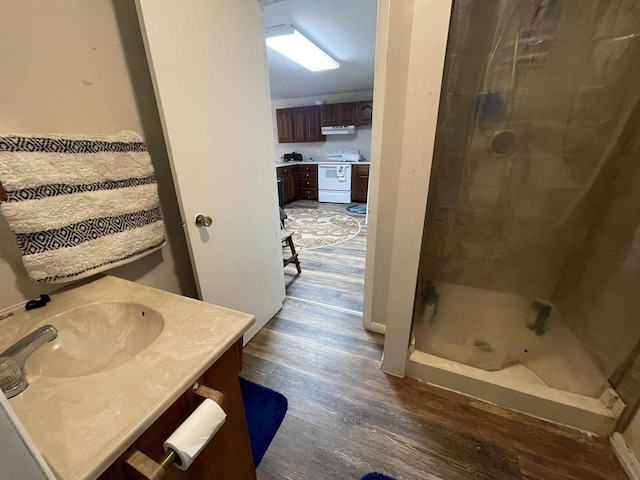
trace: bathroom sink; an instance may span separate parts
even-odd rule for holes
[[[153,309],[136,303],[106,302],[90,304],[63,312],[46,320],[58,329],[58,335],[56,339],[44,345],[31,355],[24,366],[28,376],[36,374],[52,377],[74,377],[88,375],[112,369],[146,349],[160,334],[164,327],[163,317]]]

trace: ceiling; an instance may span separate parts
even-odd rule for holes
[[[264,9],[265,27],[287,24],[292,25],[302,32],[340,63],[340,69],[317,72],[312,72],[296,64],[272,49],[267,47],[272,99],[280,99],[367,90],[371,90],[373,85],[377,0],[263,0],[262,4]]]

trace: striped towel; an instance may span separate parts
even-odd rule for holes
[[[139,135],[133,132],[123,131],[116,135],[102,136],[50,135],[16,135],[0,136],[0,181],[6,191],[6,200],[0,203],[0,209],[17,239],[24,265],[30,277],[37,281],[55,283],[79,279],[137,259],[162,247],[166,241],[153,167],[145,144]]]

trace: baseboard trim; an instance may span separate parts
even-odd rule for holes
[[[614,432],[610,438],[611,445],[618,459],[631,480],[640,480],[640,463],[634,453],[629,447],[623,437],[619,432]]]
[[[376,333],[385,334],[386,332],[386,325],[384,324],[379,323],[375,322],[372,322],[368,328],[364,327],[368,330]]]

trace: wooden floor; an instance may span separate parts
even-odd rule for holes
[[[282,392],[289,400],[289,409],[282,425],[258,469],[258,479],[359,480],[366,472],[379,471],[401,480],[525,479],[530,480],[614,480],[627,478],[611,450],[607,439],[594,437],[504,409],[411,379],[400,379],[385,374],[379,369],[384,336],[364,331],[361,316],[309,303],[316,302],[361,311],[362,283],[364,264],[364,236],[333,247],[333,255],[320,249],[300,255],[304,273],[296,279],[288,277],[287,295],[307,300],[287,299],[282,310],[253,339],[244,349],[243,377]],[[333,262],[323,263],[322,259],[345,255],[351,250],[358,253],[353,261],[342,260],[344,268],[340,270]],[[287,207],[300,209],[305,203],[297,202]]]
[[[361,230],[358,235],[349,241],[332,246],[311,250],[300,250],[299,257],[303,273],[299,276],[294,266],[288,266],[285,270],[285,282],[287,296],[323,303],[327,303],[333,306],[362,313],[363,307],[366,236],[367,227],[364,223],[365,216],[352,214],[346,210],[347,204],[321,203],[314,201],[299,200],[286,205],[285,210],[296,208],[316,208],[345,214],[358,220],[361,224]]]
[[[567,480],[607,480],[626,479],[606,439],[592,437],[574,430],[561,427],[410,379],[400,379],[384,374],[379,368],[383,337],[363,330],[361,317],[287,298],[283,310],[244,348],[243,377],[282,392],[289,400],[289,409],[282,425],[258,469],[258,479],[313,479],[324,480],[357,479],[369,471],[381,471],[400,480],[438,479],[445,480],[490,479]]]

